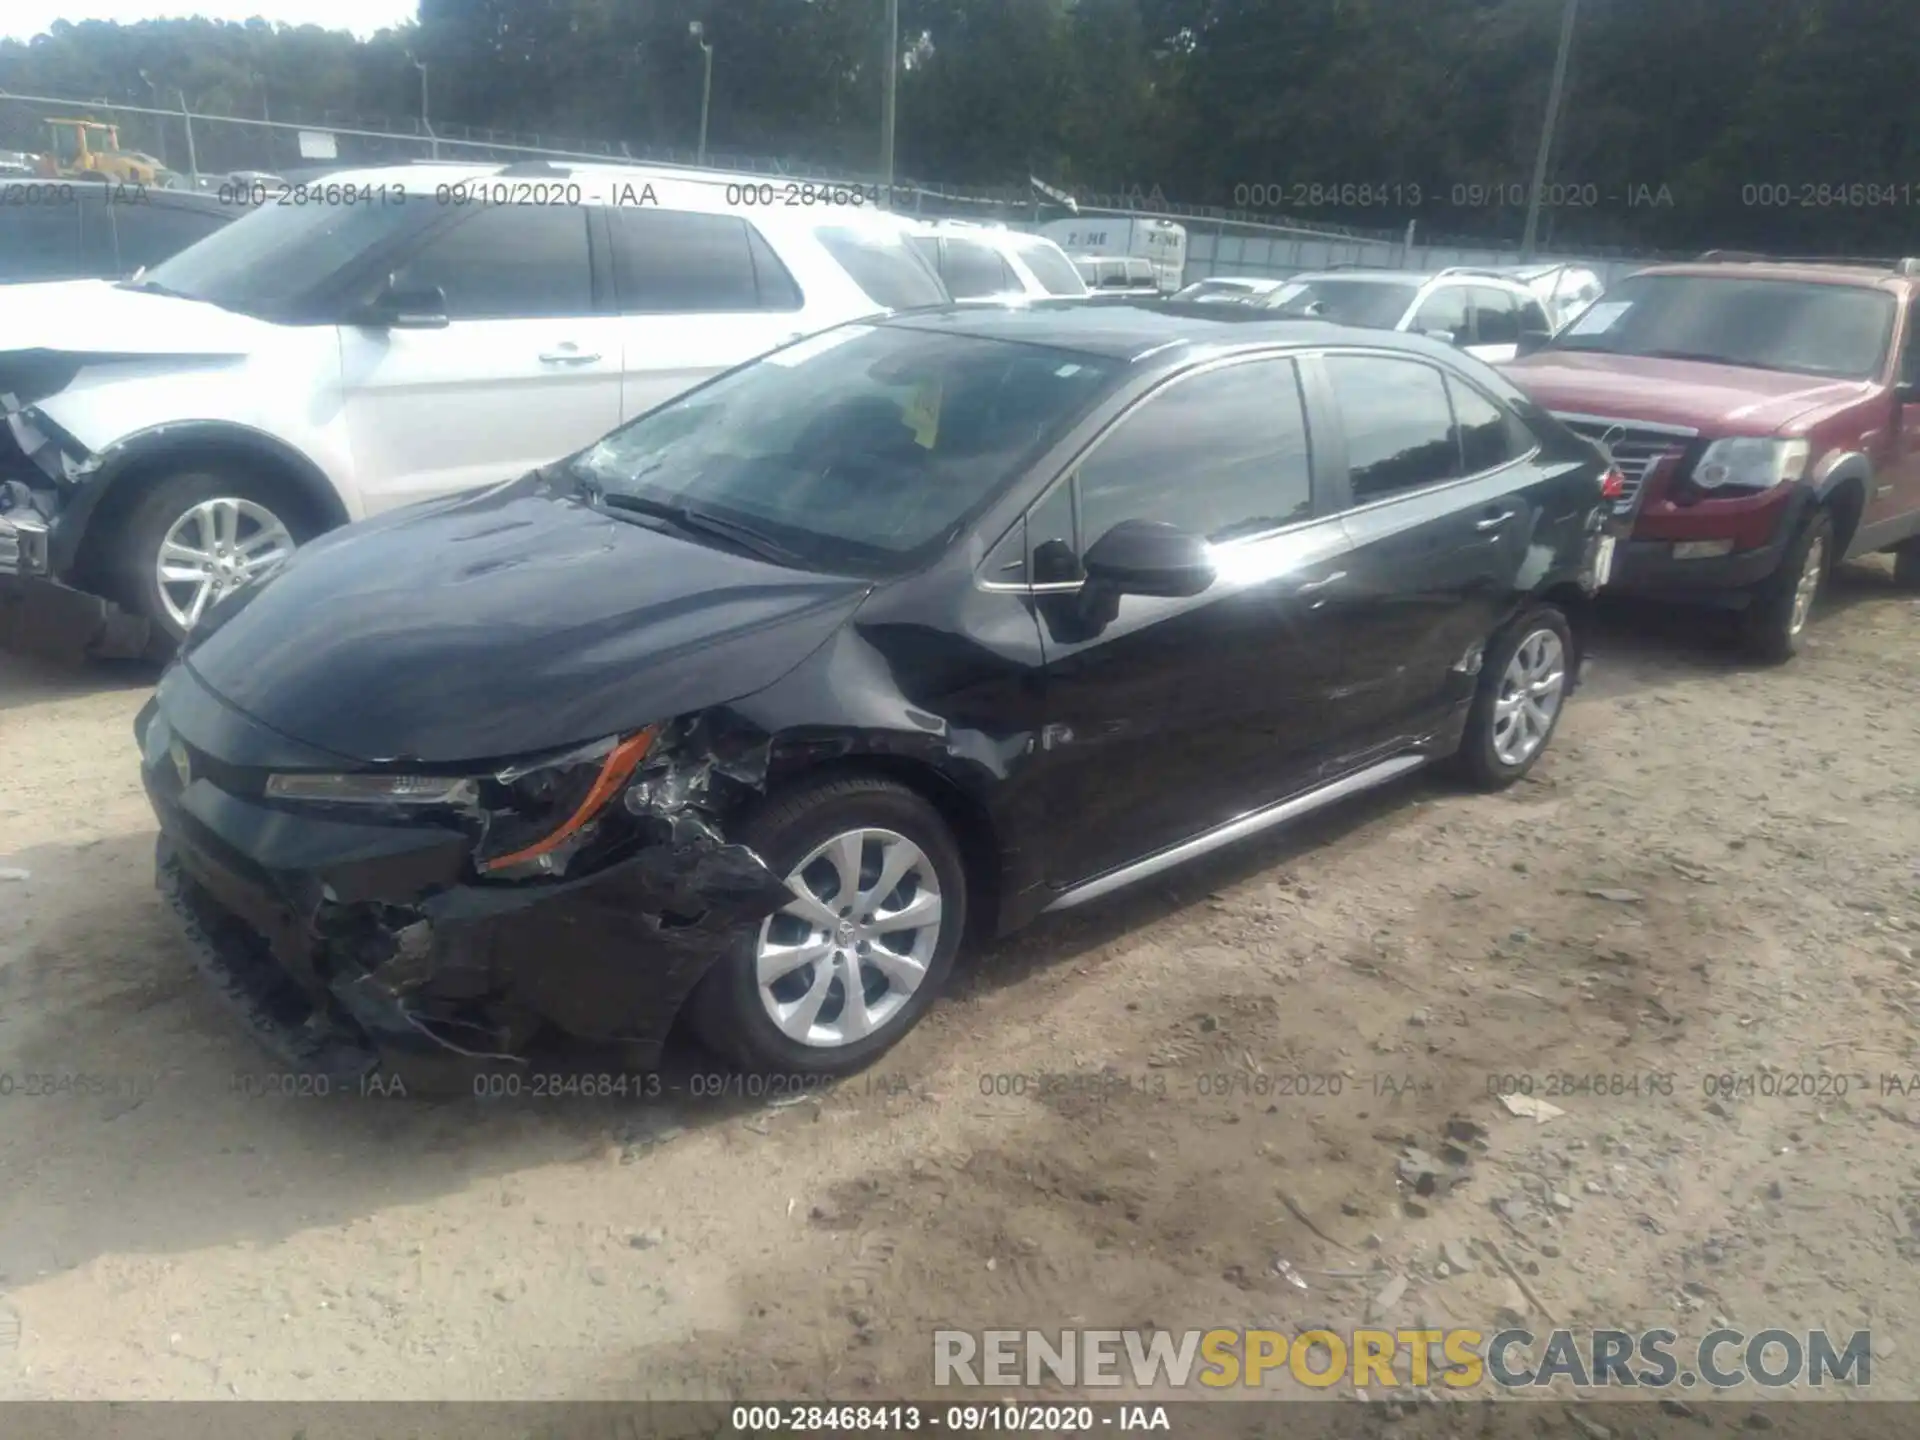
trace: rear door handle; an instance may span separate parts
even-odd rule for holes
[[[1346,578],[1346,572],[1340,571],[1331,574],[1319,580],[1305,583],[1297,587],[1296,593],[1303,595],[1312,594],[1330,587]]]
[[[1489,532],[1497,529],[1514,517],[1515,512],[1511,510],[1506,510],[1478,521],[1475,526],[1476,530],[1483,532]]]
[[[540,354],[538,358],[544,363],[565,364],[583,364],[598,361],[601,357],[597,352],[591,353],[581,351],[569,342],[557,348]]]

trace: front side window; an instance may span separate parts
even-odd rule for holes
[[[1445,382],[1438,368],[1418,362],[1386,357],[1339,355],[1327,358],[1326,369],[1336,397],[1346,439],[1353,502],[1358,506],[1459,475],[1459,451]]]
[[[1646,274],[1629,277],[1607,291],[1554,338],[1551,349],[1694,361],[1865,380],[1882,373],[1896,308],[1891,294],[1866,286],[1729,275]]]
[[[1167,522],[1217,542],[1274,529],[1310,515],[1312,503],[1307,431],[1296,366],[1292,360],[1262,360],[1232,365],[1174,381],[1150,397],[1118,423],[1079,466],[1081,537],[1089,546],[1122,520],[1140,519]]]
[[[887,310],[907,310],[945,305],[951,299],[936,270],[913,249],[902,235],[840,227],[822,227],[815,232],[823,247],[871,301]]]
[[[447,230],[440,231],[395,273],[395,288],[411,289],[437,287],[445,294],[447,317],[454,321],[591,315],[594,309],[587,232],[587,209],[577,206],[494,205],[479,208]]]
[[[1515,296],[1510,292],[1489,287],[1474,287],[1472,292],[1477,322],[1477,343],[1483,345],[1506,345],[1518,343],[1521,331],[1520,318]]]
[[[1121,362],[1039,346],[895,326],[853,325],[823,332],[701,386],[614,432],[573,462],[609,510],[668,517],[678,508],[757,535],[795,567],[874,576],[902,573],[935,556],[1110,386]]]

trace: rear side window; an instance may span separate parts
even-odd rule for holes
[[[905,310],[949,304],[950,297],[937,273],[898,234],[825,226],[815,232],[822,245],[870,300],[886,309]]]
[[[1459,472],[1459,447],[1455,439],[1453,413],[1441,371],[1427,364],[1393,358],[1349,355],[1328,357],[1325,367],[1336,396],[1346,438],[1353,503],[1364,504],[1455,477]]]
[[[1498,468],[1532,450],[1535,444],[1522,422],[1472,387],[1453,376],[1448,376],[1445,383],[1453,404],[1462,474],[1473,475]]]
[[[1306,426],[1295,365],[1291,360],[1261,360],[1229,366],[1174,382],[1148,398],[1117,425],[1079,467],[1082,542],[1090,546],[1115,525],[1130,518],[1169,522],[1216,542],[1277,528],[1311,513],[1311,484]]]
[[[79,215],[78,202],[41,204],[7,203],[5,196],[0,194],[0,281],[37,281],[77,278],[81,275]]]
[[[1515,296],[1506,291],[1477,286],[1472,292],[1476,312],[1477,328],[1476,343],[1483,345],[1505,345],[1518,343],[1521,329]]]
[[[1029,242],[1017,245],[1017,252],[1021,260],[1050,295],[1061,296],[1080,296],[1087,293],[1087,288],[1075,268],[1058,248],[1050,244]]]
[[[449,320],[469,320],[579,316],[594,313],[585,207],[498,205],[479,208],[450,229],[437,232],[398,272],[397,281],[406,288],[438,286],[445,294]]]
[[[618,306],[622,313],[744,312],[799,309],[800,296],[793,278],[754,226],[739,217],[653,208],[617,207],[608,210],[612,228],[612,269]]]
[[[1416,313],[1411,328],[1420,333],[1439,331],[1447,332],[1458,338],[1464,338],[1468,328],[1468,317],[1465,286],[1446,285],[1433,292]]]
[[[155,265],[220,229],[225,222],[220,216],[169,206],[148,203],[112,205],[110,218],[116,228],[121,271],[130,273],[142,267]]]
[[[1024,288],[999,253],[991,247],[971,241],[947,238],[942,240],[941,275],[955,299],[970,299],[1019,292]]]

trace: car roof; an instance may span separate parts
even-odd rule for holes
[[[1679,263],[1647,267],[1634,271],[1635,275],[1665,275],[1752,279],[1833,284],[1865,288],[1877,288],[1897,293],[1915,288],[1914,279],[1870,264],[1850,265],[1834,263],[1748,262]]]
[[[1377,329],[1354,327],[1318,319],[1276,317],[1258,310],[1147,300],[1093,304],[1079,299],[1039,301],[1017,307],[979,306],[901,313],[880,324],[1046,346],[1133,363],[1164,352],[1183,351],[1188,358],[1284,345],[1360,344],[1372,348],[1393,348],[1423,355],[1454,352],[1436,342]]]

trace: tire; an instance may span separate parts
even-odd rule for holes
[[[1894,582],[1903,589],[1920,590],[1920,540],[1909,540],[1894,550]]]
[[[156,650],[171,651],[189,630],[194,595],[204,592],[203,609],[219,596],[222,582],[229,590],[243,580],[265,572],[321,529],[309,519],[306,507],[292,504],[278,488],[217,471],[197,468],[165,474],[154,481],[127,514],[111,548],[112,581],[121,604],[150,621]],[[231,552],[225,555],[210,547],[208,563],[218,567],[204,587],[187,582],[163,585],[158,574],[162,546],[179,526],[186,535],[196,532],[212,546],[206,525],[226,522],[222,517],[232,517],[239,547],[255,546],[259,556],[272,555],[272,564],[257,565],[250,573]],[[271,538],[274,525],[285,540]]]
[[[1784,551],[1780,567],[1757,588],[1743,620],[1743,643],[1750,656],[1764,663],[1780,665],[1801,652],[1811,612],[1831,568],[1833,552],[1833,527],[1831,515],[1824,509],[1816,509],[1803,522]],[[1804,612],[1800,607],[1802,584],[1811,568],[1812,574]]]
[[[1549,745],[1571,690],[1578,654],[1567,617],[1558,607],[1542,603],[1527,610],[1499,632],[1488,645],[1454,767],[1469,784],[1486,791],[1498,791],[1513,785],[1529,772]],[[1530,673],[1537,677],[1531,684],[1540,685],[1551,675],[1558,676],[1551,691],[1529,690],[1531,705],[1514,708],[1508,704],[1523,677]],[[1538,722],[1542,710],[1546,712],[1543,728]]]
[[[947,979],[967,923],[966,871],[955,838],[936,810],[913,791],[882,778],[854,776],[815,780],[774,799],[742,826],[736,838],[760,854],[775,872],[818,897],[830,895],[832,903],[807,918],[780,912],[741,937],[704,977],[693,998],[688,1019],[706,1045],[747,1071],[829,1076],[850,1075],[870,1064],[915,1026]],[[867,913],[891,920],[926,902],[928,878],[937,886],[938,924],[873,932],[828,931],[822,921],[843,911],[834,853],[808,860],[841,836],[860,831],[879,832],[861,842],[862,883],[871,886],[896,841],[905,841],[920,860],[886,896],[867,893],[848,919],[855,927]],[[790,970],[764,991],[759,978],[762,944],[809,947],[822,957]],[[860,976],[870,1015],[886,1017],[865,1033],[846,1003],[848,964]],[[910,990],[900,978],[912,965],[874,965],[875,947],[884,943],[893,954],[906,944],[923,969]],[[796,1033],[817,993],[805,1039]],[[774,1019],[776,1007],[788,1015],[786,1030]]]

